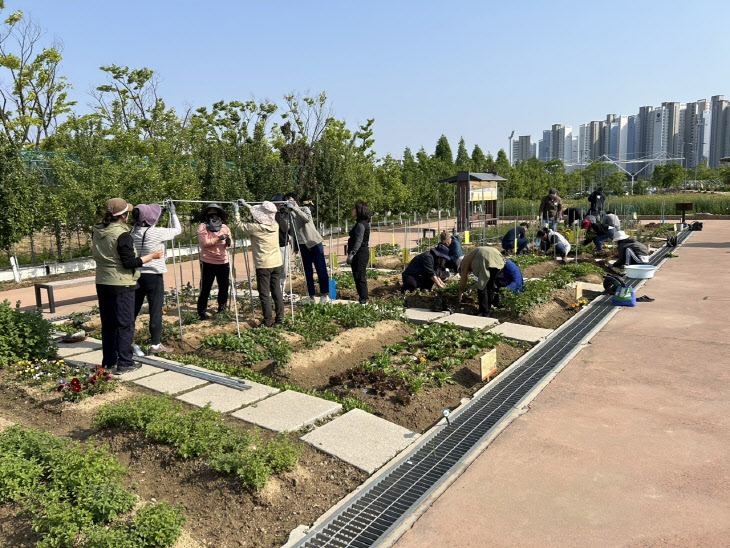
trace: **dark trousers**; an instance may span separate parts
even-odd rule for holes
[[[490,277],[485,287],[481,290],[477,290],[478,305],[480,314],[488,314],[493,304],[496,305],[495,283],[500,270],[495,268],[489,268]]]
[[[118,289],[114,286],[96,285],[101,323],[102,343],[102,367],[109,368],[116,366],[128,367],[133,365],[133,356],[131,346],[133,341],[135,322],[134,310],[135,302],[135,290],[117,293]]]
[[[593,238],[593,242],[595,246],[597,251],[601,251],[603,247],[603,242],[608,239],[608,238],[613,236],[613,232],[606,232],[606,233],[598,235]]]
[[[316,270],[319,284],[320,295],[329,295],[329,279],[324,254],[323,245],[320,243],[310,249],[303,245],[300,248],[309,297],[315,297],[315,288],[313,274],[313,266]]]
[[[368,291],[366,271],[369,258],[369,251],[368,247],[360,247],[360,248],[353,258],[351,266],[354,280],[360,302],[364,303],[368,301]]]
[[[197,311],[200,316],[206,312],[208,300],[214,279],[217,281],[218,287],[218,311],[222,311],[227,304],[229,287],[229,263],[219,264],[214,264],[201,262],[201,279],[200,294],[197,303]]]
[[[280,283],[281,267],[273,268],[260,268],[256,269],[257,285],[263,313],[265,326],[271,326],[273,323],[272,316],[271,297],[273,297],[276,315],[276,322],[281,323],[284,313],[284,305],[282,292]]]
[[[517,249],[516,253],[519,254],[526,248],[529,243],[529,238],[525,237],[517,238]],[[505,247],[504,243],[502,246],[505,251],[509,253],[514,252],[514,240],[511,245]]]
[[[429,290],[434,286],[434,281],[428,276],[421,276],[417,277],[408,275],[409,276],[402,275],[402,283],[401,292],[404,293],[407,291],[413,291],[417,289],[422,289]]]
[[[152,345],[157,345],[161,343],[162,313],[164,298],[164,283],[163,274],[142,273],[138,281],[139,286],[135,293],[134,319],[136,319],[139,314],[145,298],[147,298],[149,310],[149,327]]]

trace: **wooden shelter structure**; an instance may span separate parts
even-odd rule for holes
[[[467,171],[457,171],[456,175],[439,180],[438,183],[451,183],[456,184],[457,231],[462,232],[469,229],[475,225],[497,224],[497,216],[498,184],[507,180],[493,173],[474,173]]]

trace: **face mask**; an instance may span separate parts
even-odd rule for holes
[[[207,229],[212,232],[218,232],[222,227],[223,223],[219,216],[216,220],[212,220],[210,216],[207,216],[205,225]]]

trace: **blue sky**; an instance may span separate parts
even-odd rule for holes
[[[104,81],[99,66],[114,64],[155,69],[161,78],[160,95],[174,108],[206,106],[218,100],[266,98],[283,105],[282,96],[290,91],[326,91],[336,115],[352,127],[374,117],[375,152],[400,157],[406,145],[416,152],[422,145],[431,154],[441,133],[447,135],[455,154],[458,141],[463,135],[470,152],[476,142],[485,152],[507,147],[509,131],[532,135],[535,142],[553,122],[576,126],[609,113],[634,114],[640,105],[657,105],[664,101],[690,101],[717,94],[730,95],[730,52],[726,3],[717,1],[611,2],[490,2],[486,1],[438,2],[422,1],[314,2],[177,1],[5,0],[5,15],[18,9],[31,14],[46,30],[49,43],[55,36],[64,42],[62,71],[74,86],[72,93],[81,110],[90,109],[88,91]]]

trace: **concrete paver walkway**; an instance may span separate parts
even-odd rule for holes
[[[705,222],[705,231],[696,234],[637,292],[657,299],[619,312],[531,403],[527,413],[515,420],[471,466],[447,489],[396,544],[397,548],[511,546],[730,546],[730,296],[730,222]]]

